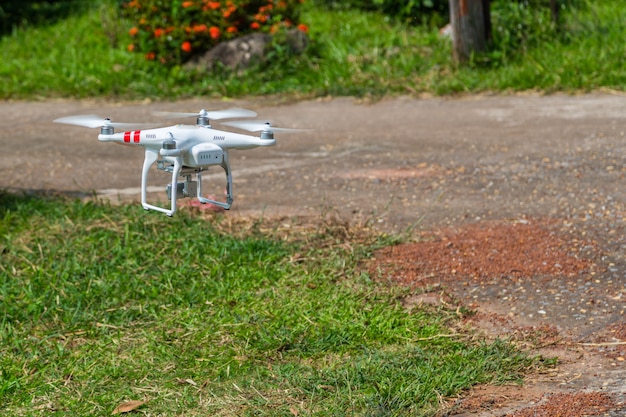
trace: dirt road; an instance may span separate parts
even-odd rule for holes
[[[0,135],[3,151],[0,155],[0,187],[15,190],[49,190],[79,196],[97,195],[115,201],[138,201],[143,150],[100,143],[96,139],[98,131],[56,124],[51,120],[68,115],[94,113],[120,121],[151,121],[155,110],[184,111],[245,107],[257,111],[260,119],[271,120],[274,126],[312,128],[311,132],[280,136],[276,147],[232,152],[235,202],[228,216],[319,216],[330,211],[355,222],[372,222],[377,228],[391,233],[411,229],[416,237],[423,232],[436,241],[446,238],[452,243],[437,252],[452,260],[458,252],[445,252],[467,230],[484,224],[495,233],[481,240],[498,243],[497,231],[514,224],[538,226],[530,234],[548,232],[547,236],[560,236],[558,258],[541,261],[561,266],[573,259],[587,262],[573,273],[540,270],[541,277],[519,275],[520,267],[496,271],[497,277],[467,272],[465,280],[440,281],[446,293],[484,313],[493,313],[526,328],[552,327],[559,335],[559,355],[569,358],[555,375],[526,386],[536,397],[508,395],[509,401],[490,399],[490,408],[474,407],[487,415],[502,415],[531,401],[542,402],[538,396],[546,392],[605,393],[615,402],[611,410],[594,415],[624,415],[626,395],[626,312],[626,237],[626,95],[595,94],[578,96],[522,96],[433,99],[393,98],[374,103],[360,103],[350,98],[325,99],[285,104],[262,100],[213,101],[194,100],[172,103],[109,103],[93,101],[0,102]],[[166,178],[154,177],[151,198],[164,200]],[[204,177],[215,184],[213,191],[217,196],[225,189],[222,171]],[[482,250],[492,253],[489,263],[497,262],[504,248],[486,245]],[[417,275],[459,269],[448,265],[432,272],[418,271]],[[505,255],[509,258],[527,257],[528,250]]]

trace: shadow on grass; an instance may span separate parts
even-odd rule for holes
[[[0,3],[0,37],[9,34],[16,28],[27,26],[36,26],[46,24],[54,23],[76,13],[84,11],[92,2],[85,0],[11,0]]]
[[[21,190],[11,191],[13,190],[0,189],[0,217],[9,212],[20,210],[29,210],[40,209],[46,206],[56,205],[63,201],[74,200],[84,198],[92,195],[80,192],[48,190]]]

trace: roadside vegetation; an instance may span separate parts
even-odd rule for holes
[[[102,97],[114,99],[171,99],[196,96],[221,97],[272,95],[297,98],[331,95],[378,96],[393,94],[445,94],[518,91],[575,92],[604,88],[623,91],[626,80],[626,68],[623,47],[626,42],[626,4],[620,0],[563,2],[558,28],[551,23],[548,9],[541,6],[539,0],[519,2],[492,1],[493,44],[490,52],[476,57],[467,65],[457,66],[451,59],[450,40],[439,35],[439,28],[446,23],[445,15],[390,16],[379,11],[337,6],[348,3],[319,0],[306,2],[301,7],[298,20],[307,27],[310,44],[305,54],[295,55],[280,47],[274,49],[268,62],[245,71],[227,71],[199,72],[180,65],[166,65],[146,59],[144,54],[129,52],[128,48],[134,41],[130,32],[136,23],[122,16],[118,1],[101,0],[85,11],[74,13],[50,23],[18,26],[0,39],[0,49],[4,58],[0,64],[0,99],[42,99],[56,97]]]
[[[443,308],[404,308],[402,301],[411,291],[378,282],[358,267],[373,249],[392,241],[327,217],[318,224],[308,226],[293,219],[280,222],[229,223],[229,218],[182,211],[175,218],[145,214],[140,207],[63,201],[55,198],[25,197],[2,193],[0,199],[0,409],[4,415],[46,415],[53,411],[75,416],[110,415],[117,406],[128,401],[146,402],[141,407],[148,415],[189,416],[224,415],[434,415],[448,399],[479,383],[518,383],[530,368],[541,365],[540,359],[527,356],[505,341],[486,342],[461,324],[460,312]]]

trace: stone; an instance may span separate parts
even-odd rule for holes
[[[197,56],[191,59],[185,67],[211,71],[218,62],[225,67],[235,70],[240,70],[245,69],[256,63],[262,62],[266,59],[269,46],[274,39],[272,35],[265,33],[254,33],[220,43],[202,55]],[[285,45],[292,53],[299,54],[304,52],[308,46],[309,41],[307,35],[303,32],[297,29],[286,32]]]

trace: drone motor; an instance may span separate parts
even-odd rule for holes
[[[103,126],[101,126],[101,132],[99,132],[103,135],[112,135],[115,133],[114,130],[114,126],[111,125],[111,119],[109,118],[105,118],[104,121],[105,122]]]

